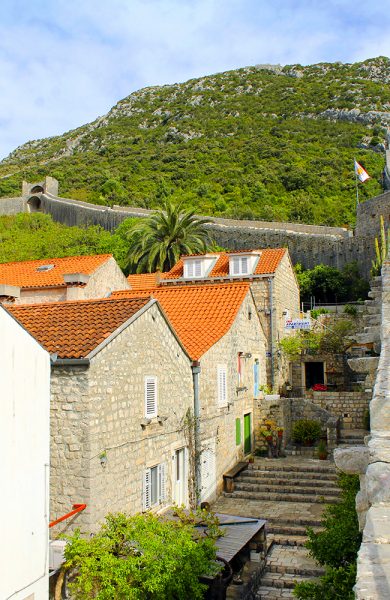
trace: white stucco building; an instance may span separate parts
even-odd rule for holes
[[[1,523],[0,554],[0,599],[5,600],[43,600],[48,598],[48,532],[49,448],[50,359],[49,354],[37,342],[4,308],[0,305],[0,389],[1,407],[0,430],[0,474],[2,485],[2,492],[0,496]]]

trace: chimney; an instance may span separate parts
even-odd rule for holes
[[[66,300],[83,300],[85,297],[84,289],[90,278],[90,276],[83,273],[72,273],[70,274],[64,274],[63,277],[65,282],[67,286],[66,296]]]
[[[0,284],[0,302],[2,303],[6,303],[10,304],[15,302],[15,300],[20,299],[20,287],[9,285],[4,284]]]

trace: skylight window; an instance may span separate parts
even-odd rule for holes
[[[44,272],[49,271],[53,269],[55,265],[53,264],[48,264],[46,265],[42,265],[36,268],[36,271],[39,272]]]

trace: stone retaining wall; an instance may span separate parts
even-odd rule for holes
[[[340,423],[343,429],[364,429],[364,416],[369,407],[371,396],[371,392],[312,392],[312,400],[314,404],[326,410],[335,416],[340,417]]]

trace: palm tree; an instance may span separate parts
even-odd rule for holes
[[[181,254],[188,254],[201,253],[207,251],[208,247],[212,242],[206,225],[211,223],[211,219],[195,217],[195,210],[183,210],[181,203],[176,204],[166,201],[162,210],[157,210],[149,217],[137,221],[128,231],[130,243],[128,254],[127,270],[132,273],[140,273],[170,270],[179,259]]]

